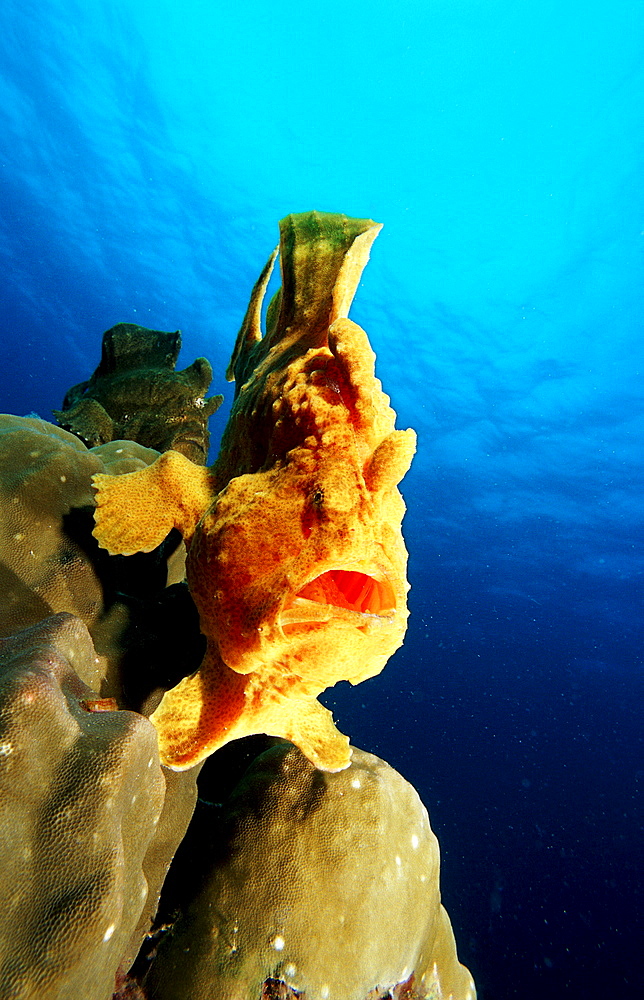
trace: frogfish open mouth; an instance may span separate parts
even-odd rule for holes
[[[151,718],[157,730],[162,762],[177,771],[191,766],[230,740],[258,732],[290,739],[318,769],[342,770],[351,760],[348,743],[316,696],[341,679],[356,683],[378,673],[403,639],[407,617],[406,552],[400,528],[405,505],[396,486],[409,467],[416,446],[413,430],[395,430],[395,415],[374,373],[374,356],[364,330],[348,319],[349,309],[379,225],[370,220],[313,212],[286,217],[280,224],[281,288],[268,306],[265,333],[261,325],[262,302],[278,250],[273,253],[256,284],[233,353],[227,376],[236,382],[236,396],[217,459],[211,468],[199,467],[177,451],[166,451],[148,468],[123,476],[96,475],[95,537],[111,554],[153,550],[173,527],[181,531],[187,546],[186,574],[208,646],[200,669],[167,692]]]

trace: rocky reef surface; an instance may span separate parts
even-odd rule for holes
[[[356,683],[378,671],[402,640],[406,619],[405,551],[399,527],[404,509],[397,486],[413,454],[413,433],[394,429],[395,416],[373,373],[373,356],[365,334],[347,318],[353,295],[379,227],[371,221],[310,212],[281,222],[282,289],[268,310],[266,334],[260,328],[261,303],[274,255],[257,283],[231,362],[237,397],[216,465],[206,469],[208,419],[220,400],[205,398],[212,374],[204,358],[177,374],[179,336],[121,323],[105,334],[102,360],[92,378],[69,391],[55,425],[33,417],[0,416],[0,1000],[264,1000],[299,997],[305,1000],[474,1000],[474,983],[458,959],[449,919],[440,902],[438,844],[416,791],[384,761],[347,743],[316,696],[341,677]]]

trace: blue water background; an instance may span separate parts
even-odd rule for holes
[[[277,238],[278,218],[313,208],[375,218],[384,224],[351,313],[368,331],[378,356],[378,372],[404,426],[417,429],[420,450],[404,485],[411,586],[409,638],[381,676],[355,689],[343,684],[325,699],[354,743],[385,757],[418,787],[441,841],[443,892],[463,959],[473,971],[483,1000],[641,996],[641,891],[642,675],[642,182],[643,4],[568,0],[397,0],[324,3],[191,0],[4,0],[0,12],[1,410],[50,416],[69,386],[87,377],[99,360],[101,332],[120,320],[183,333],[182,365],[206,354],[216,373],[213,390],[232,395],[222,376],[254,280]]]

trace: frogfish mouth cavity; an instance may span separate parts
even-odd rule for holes
[[[379,619],[392,621],[395,611],[395,597],[393,589],[388,581],[360,571],[337,569],[327,571],[316,577],[285,601],[280,613],[279,622],[284,630],[293,626],[328,622],[335,618],[350,622],[358,628],[364,628],[371,624],[377,624]]]
[[[151,466],[123,476],[96,475],[95,537],[109,552],[127,555],[156,548],[174,527],[182,533],[187,548],[186,575],[208,646],[200,669],[167,692],[151,718],[158,734],[162,763],[179,770],[189,767],[232,739],[259,732],[290,739],[316,767],[335,772],[349,766],[349,740],[336,729],[330,713],[316,700],[321,692],[341,679],[356,683],[378,673],[403,640],[407,618],[406,551],[401,531],[404,504],[397,488],[416,450],[414,431],[395,429],[395,414],[374,373],[375,358],[365,332],[347,316],[379,225],[369,220],[312,212],[287,217],[280,224],[280,242],[257,281],[233,351],[227,377],[236,381],[236,396],[216,462],[208,469],[174,450],[165,451]],[[267,309],[265,331],[261,321],[262,303],[278,250],[282,283]]]

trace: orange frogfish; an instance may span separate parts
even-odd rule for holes
[[[397,487],[410,464],[415,448],[415,432],[395,429],[395,414],[374,373],[374,356],[364,330],[346,318],[373,241],[381,227],[373,221],[312,212],[287,216],[280,224],[280,242],[256,284],[235,347],[227,377],[237,381],[236,397],[217,460],[211,468],[200,467],[176,451],[166,451],[148,468],[123,476],[96,475],[95,537],[111,553],[129,554],[155,549],[173,527],[181,531],[187,547],[186,574],[208,647],[200,668],[166,693],[151,718],[157,730],[162,763],[178,771],[191,766],[233,739],[260,732],[290,740],[320,769],[337,772],[350,764],[349,742],[316,697],[341,679],[355,684],[378,673],[403,640],[407,616],[406,552],[401,531],[404,504]],[[268,307],[265,335],[261,325],[262,302],[278,250],[283,285]]]

